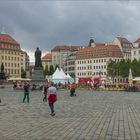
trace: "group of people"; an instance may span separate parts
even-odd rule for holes
[[[44,96],[43,100],[45,103],[48,99],[48,103],[51,110],[51,114],[49,115],[54,116],[55,115],[54,106],[54,104],[57,100],[57,95],[56,88],[53,83],[53,82],[49,83],[48,84],[44,86],[44,92],[43,90]],[[29,104],[29,87],[30,87],[29,83],[25,82],[24,87],[24,91],[23,104],[25,101],[27,97],[27,101]]]
[[[57,100],[57,91],[56,87],[55,87],[53,82],[49,82],[51,83],[46,83],[48,84],[44,85],[43,91],[44,95],[43,100],[45,102],[49,101],[48,102],[51,112],[50,116],[51,115],[54,116],[55,114],[54,108],[54,104]],[[23,104],[25,101],[27,97],[27,101],[29,104],[29,90],[30,86],[28,82],[25,82],[24,85],[24,91]],[[73,82],[70,86],[70,95],[71,97],[76,96],[75,92],[76,88],[76,84],[74,83]]]

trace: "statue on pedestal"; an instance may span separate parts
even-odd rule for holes
[[[39,82],[41,82],[45,80],[44,77],[43,73],[43,69],[41,59],[42,52],[41,51],[39,48],[37,48],[34,55],[35,57],[35,65],[34,70],[32,76],[32,81],[37,82],[41,81]]]
[[[42,53],[40,49],[38,47],[35,52],[35,67],[42,67],[41,57]]]

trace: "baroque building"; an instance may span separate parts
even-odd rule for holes
[[[76,77],[79,81],[80,82],[86,82],[91,80],[91,78],[95,78],[100,76],[105,79],[107,78],[107,65],[110,59],[111,59],[117,62],[122,60],[123,58],[123,54],[119,46],[112,43],[104,44],[94,43],[94,40],[92,40],[92,43],[89,43],[88,47],[82,48],[78,51],[76,55],[75,68],[75,72]],[[91,42],[91,40],[89,41]]]
[[[4,69],[7,76],[12,77],[21,77],[21,67],[24,67],[26,69],[28,66],[28,62],[25,64],[24,65],[25,62],[23,58],[23,56],[24,52],[22,51],[19,43],[9,35],[2,32],[0,34],[0,66],[3,62],[4,65]]]

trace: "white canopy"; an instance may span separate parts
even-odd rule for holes
[[[50,80],[53,81],[53,82],[58,84],[60,82],[63,84],[70,82],[70,83],[74,81],[72,77],[68,74],[66,75],[61,67],[60,71],[59,68],[57,68],[51,77],[47,77],[46,75],[46,77],[50,82]]]
[[[31,79],[27,78],[14,77],[12,77],[7,80],[9,81],[31,81]]]
[[[58,67],[54,73],[53,72],[52,79],[55,79],[59,77],[60,79],[60,71]]]
[[[70,83],[74,82],[73,78],[68,74],[67,73],[66,78],[67,83],[69,80]]]
[[[52,76],[52,80],[53,82],[58,84],[60,82],[63,84],[65,84],[66,80],[66,76],[62,69],[60,71],[59,69],[58,67]]]
[[[68,73],[66,76],[67,79],[71,79],[72,78]]]
[[[137,77],[132,80],[134,81],[140,81],[140,77]]]
[[[61,77],[64,77],[62,78],[66,79],[66,75],[62,69],[61,67],[60,73],[59,73]]]

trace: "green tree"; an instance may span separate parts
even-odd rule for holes
[[[122,60],[118,62],[116,62],[112,60],[109,61],[107,66],[107,70],[108,76],[112,77],[113,78],[119,76],[123,77],[124,78],[128,78],[129,74],[129,70],[131,67],[132,73],[132,74],[134,77],[139,76],[140,76],[140,61],[137,61],[135,58],[131,63],[131,60],[130,59],[126,60],[122,59],[124,60]]]
[[[48,65],[46,65],[44,70],[43,73],[44,71],[44,76],[49,75],[49,72]]]
[[[138,61],[135,59],[134,59],[131,64],[131,67],[133,76],[136,76],[134,77],[139,76],[140,76],[140,61]]]
[[[122,59],[119,63],[118,61],[119,65],[119,68],[120,76],[125,77],[123,78],[128,77],[129,71],[129,66],[130,68],[129,63],[128,64],[126,60],[125,62],[124,58],[123,61]]]
[[[118,66],[116,62],[111,59],[110,59],[108,63],[107,70],[108,76],[112,78],[112,79],[114,83],[114,79],[117,75],[118,77]]]
[[[21,78],[26,78],[26,72],[23,68],[22,66],[21,71]]]
[[[114,62],[111,58],[108,63],[107,70],[108,76],[113,77],[115,76],[115,60]]]
[[[54,72],[55,71],[53,65],[50,65],[49,74],[50,75],[52,75]]]

